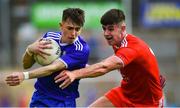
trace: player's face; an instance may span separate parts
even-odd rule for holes
[[[122,33],[121,26],[120,24],[115,24],[113,25],[105,25],[107,26],[103,25],[102,27],[105,39],[106,39],[109,45],[115,45],[119,46],[122,39],[122,36],[121,33],[122,35],[121,31]]]
[[[62,32],[62,37],[61,41],[64,43],[68,43],[69,44],[73,43],[77,36],[80,35],[82,27],[74,23],[70,20],[65,20],[67,21],[62,21],[64,22],[60,23],[60,27]]]

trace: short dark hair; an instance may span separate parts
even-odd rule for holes
[[[78,8],[68,8],[64,10],[63,9],[62,21],[66,21],[68,19],[72,20],[73,22],[80,26],[83,26],[85,21],[85,17],[84,12],[82,9]]]
[[[123,21],[125,21],[125,16],[123,11],[119,9],[111,9],[105,13],[101,18],[101,21],[100,21],[102,25],[108,25],[117,24]]]

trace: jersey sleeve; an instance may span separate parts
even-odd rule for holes
[[[135,59],[136,59],[136,58],[138,55],[138,53],[135,49],[127,47],[123,47],[125,48],[121,48],[117,51],[116,51],[115,55],[119,57],[123,62],[123,66],[127,65],[128,64]]]
[[[78,51],[74,52],[68,53],[60,57],[59,60],[60,60],[65,64],[67,69],[70,70],[72,70],[82,68],[86,66],[88,60],[89,52],[88,51],[84,52],[80,51]]]

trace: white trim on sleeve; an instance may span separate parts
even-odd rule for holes
[[[68,68],[68,65],[67,64],[63,59],[59,58],[59,60],[65,64],[66,68]]]
[[[114,55],[117,59],[118,62],[123,64],[123,68],[125,66],[124,61],[119,57],[118,56]]]

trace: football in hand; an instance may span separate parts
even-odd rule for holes
[[[42,56],[38,55],[34,55],[34,58],[37,63],[43,66],[50,64],[59,57],[61,52],[60,47],[56,41],[52,39],[43,38],[41,41],[51,41],[51,44],[52,48],[50,49],[44,49],[44,52],[51,54],[49,55],[45,55],[44,53],[44,57],[46,58],[45,60]]]

